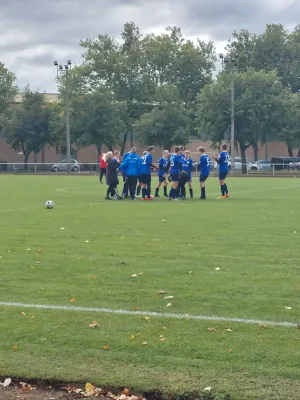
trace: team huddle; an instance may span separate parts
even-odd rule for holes
[[[163,195],[172,201],[178,201],[186,199],[186,184],[188,184],[190,198],[193,198],[192,177],[192,171],[194,167],[194,163],[190,156],[190,151],[185,149],[181,146],[176,146],[174,150],[174,154],[169,155],[169,151],[165,150],[156,167],[153,163],[153,154],[156,152],[154,146],[149,146],[141,158],[138,154],[135,147],[125,154],[122,160],[119,151],[109,152],[100,157],[100,183],[106,174],[106,180],[108,187],[105,200],[122,200],[127,197],[133,200],[140,196],[144,201],[153,199],[159,197],[160,188],[163,187]],[[221,192],[221,200],[230,197],[225,179],[229,171],[228,160],[229,162],[229,155],[227,151],[227,144],[223,144],[221,153],[213,157],[218,164],[219,168],[219,177]],[[210,174],[210,158],[205,152],[205,147],[199,147],[200,158],[197,167],[200,174],[199,178],[201,191],[200,200],[206,200],[206,192],[205,183]],[[152,172],[157,172],[159,182],[156,187],[154,197],[151,193],[151,188]],[[124,183],[122,195],[118,194],[117,187],[119,183],[118,176],[118,170],[122,174]],[[168,182],[171,182],[171,188],[168,194],[167,190]]]

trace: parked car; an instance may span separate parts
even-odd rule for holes
[[[251,159],[247,158],[246,160],[247,166],[247,171],[256,171],[260,169],[260,166],[255,162]],[[241,157],[235,157],[234,160],[234,170],[237,171],[242,171],[242,161]],[[231,159],[228,163],[229,168],[231,168]]]
[[[273,168],[273,166],[270,160],[260,160],[256,163],[258,164],[260,169],[263,170],[272,170]]]
[[[288,169],[290,170],[294,170],[292,171],[296,170],[299,171],[300,169],[300,162],[292,162],[288,165]]]
[[[53,165],[52,164],[51,171],[55,172],[64,171],[64,172],[68,171],[68,162],[67,160],[63,160]],[[71,159],[71,172],[77,172],[81,169],[77,160]]]

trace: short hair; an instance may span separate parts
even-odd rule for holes
[[[227,150],[228,147],[226,143],[223,143],[221,146],[222,150]]]
[[[185,154],[189,153],[190,155],[190,152],[187,148],[184,152]]]
[[[175,146],[174,150],[176,154],[177,153],[181,150],[181,147],[179,146]]]
[[[153,146],[149,146],[147,149],[148,153],[149,152],[153,151],[155,147]]]
[[[165,153],[169,154],[169,151],[167,150],[163,150],[163,153]]]
[[[136,147],[132,147],[131,152],[132,153],[136,153]]]
[[[198,149],[199,152],[203,152],[204,153],[205,152],[205,148],[202,146],[201,145]]]
[[[109,159],[113,158],[113,153],[114,152],[110,151],[106,153],[105,157],[105,161],[107,161]]]

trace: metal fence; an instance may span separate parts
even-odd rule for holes
[[[292,164],[274,164],[261,167],[257,164],[253,165],[245,164],[244,169],[240,162],[235,168],[234,171],[230,171],[230,175],[243,176],[292,176],[290,177],[299,176],[300,178],[300,165]],[[68,174],[68,164],[59,165],[59,163],[30,163],[26,164],[22,163],[0,163],[0,173],[5,174]],[[96,163],[78,163],[76,164],[71,164],[71,173],[75,175],[86,174],[97,174],[99,170],[99,165]],[[218,168],[216,164],[212,163],[211,166],[211,175],[218,175]],[[193,175],[198,175],[197,166],[194,166]],[[156,175],[155,171],[152,175]]]

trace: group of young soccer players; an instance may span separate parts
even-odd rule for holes
[[[185,149],[181,146],[176,146],[173,154],[169,154],[168,150],[164,150],[157,166],[153,164],[153,155],[155,151],[154,146],[149,146],[141,158],[137,153],[136,148],[132,148],[131,151],[126,153],[121,163],[119,156],[115,156],[113,160],[123,176],[124,184],[122,196],[113,196],[117,199],[129,198],[134,201],[138,196],[145,200],[152,200],[156,197],[159,197],[160,188],[163,187],[163,195],[173,201],[178,201],[186,198],[186,184],[188,184],[190,198],[194,197],[192,185],[192,171],[194,167],[194,163],[190,156],[190,151]],[[221,191],[221,200],[230,197],[225,180],[229,170],[228,162],[229,156],[226,143],[221,146],[222,151],[213,157],[217,161],[219,168],[219,176]],[[205,183],[210,174],[210,158],[206,153],[204,147],[199,147],[200,158],[197,167],[199,171],[200,190],[201,190],[200,200],[206,200],[206,192]],[[155,196],[151,195],[151,180],[153,171],[157,172],[159,182],[155,189]],[[172,184],[169,194],[167,191],[168,181]],[[108,194],[105,199],[112,199]]]

